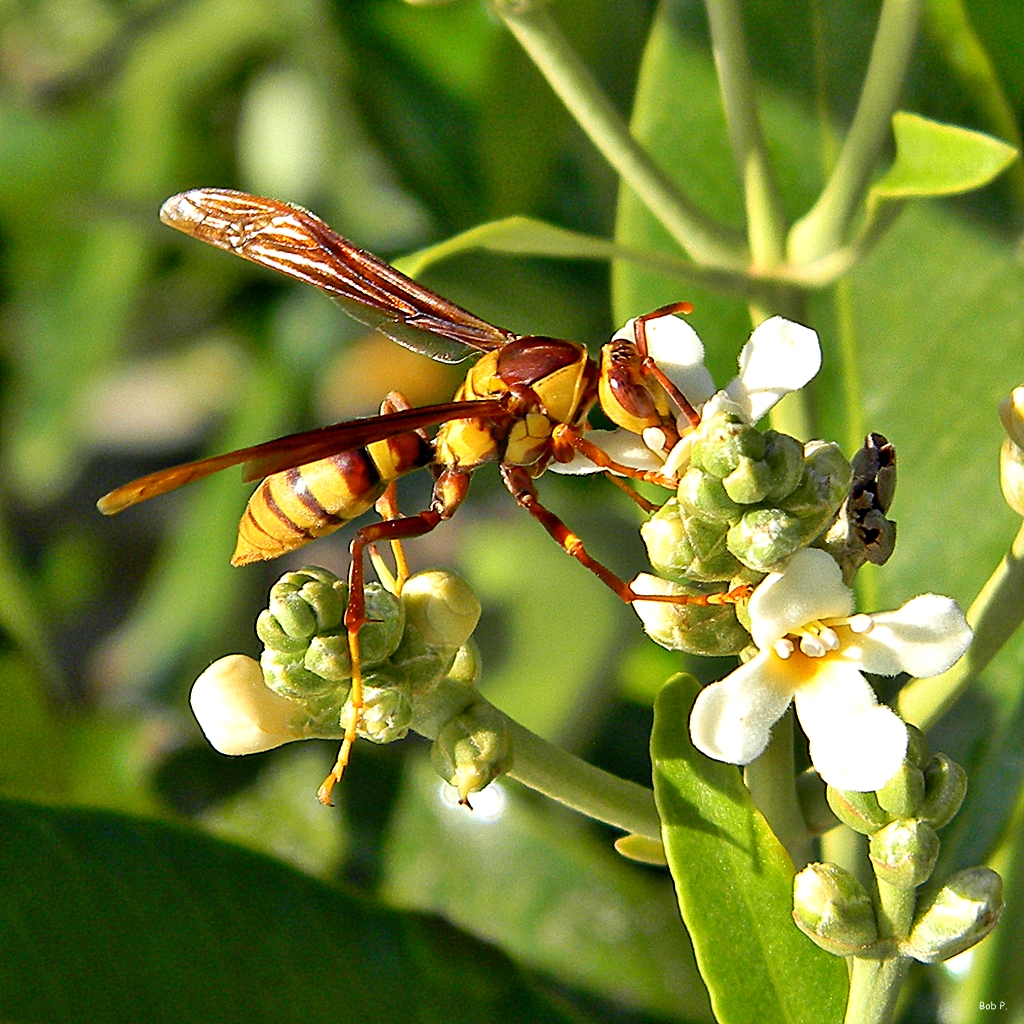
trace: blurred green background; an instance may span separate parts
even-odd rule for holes
[[[377,749],[361,743],[331,812],[312,798],[335,753],[317,742],[233,761],[209,750],[187,708],[188,686],[208,663],[226,652],[258,653],[253,623],[274,578],[311,562],[345,573],[349,530],[268,566],[231,569],[234,527],[249,492],[233,470],[108,521],[93,508],[101,493],[149,470],[374,410],[392,387],[417,404],[449,399],[460,374],[367,334],[319,294],[172,232],[156,220],[162,200],[191,186],[229,186],[306,205],[359,245],[391,259],[492,219],[522,213],[586,233],[671,251],[671,244],[618,182],[506,31],[478,0],[428,8],[391,0],[165,0],[151,3],[57,0],[0,4],[0,403],[3,475],[0,490],[0,787],[4,795],[43,804],[79,805],[187,824],[271,855],[397,909],[434,911],[513,956],[562,1011],[597,1020],[709,1020],[666,875],[618,860],[606,833],[507,786],[473,818],[445,804],[417,741]],[[807,319],[821,333],[826,365],[813,391],[819,433],[855,450],[863,424],[895,440],[900,458],[898,554],[867,586],[885,608],[927,589],[970,602],[1017,529],[997,490],[998,400],[1024,378],[1020,178],[1012,176],[965,200],[915,206],[845,284],[808,298]],[[620,774],[649,783],[650,701],[681,660],[646,641],[634,615],[552,543],[485,469],[456,519],[407,548],[413,568],[457,567],[482,596],[483,692],[523,724]],[[743,223],[700,4],[638,0],[561,0],[551,10],[611,97],[691,197],[731,225]],[[521,333],[540,332],[599,346],[625,317],[688,297],[716,379],[726,382],[750,327],[743,303],[621,266],[472,254],[430,269],[425,283],[478,314]],[[854,104],[878,9],[862,0],[792,5],[751,0],[743,9],[769,137],[790,217],[809,207]],[[1019,644],[998,659],[971,704],[944,724],[945,750],[979,771],[981,793],[948,856],[977,862],[995,842],[1021,774],[1012,758],[1022,666]],[[541,495],[613,569],[628,578],[644,568],[635,506],[603,480],[541,479]],[[957,64],[938,2],[932,5],[903,107],[994,132],[984,97]],[[1016,0],[974,0],[970,14],[1018,121],[1024,96],[1024,10]],[[372,976],[373,959],[337,935],[319,959],[347,958]],[[426,472],[402,483],[402,508],[424,508],[431,482]],[[688,665],[709,680],[721,665]]]

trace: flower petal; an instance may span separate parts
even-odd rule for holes
[[[898,610],[870,615],[872,626],[866,633],[857,634],[844,652],[845,656],[858,659],[866,671],[884,675],[895,675],[903,671],[917,677],[929,677],[945,671],[959,659],[970,644],[973,635],[960,608],[952,599],[930,593],[912,598]]]
[[[759,649],[765,650],[786,634],[797,630],[815,620],[848,616],[854,608],[854,593],[843,584],[841,570],[833,558],[821,549],[805,548],[792,555],[782,572],[770,573],[757,587],[749,602],[752,636]]]
[[[816,375],[821,366],[821,352],[816,331],[776,315],[761,323],[754,331],[739,357],[740,373],[726,388],[729,397],[743,407],[750,422],[755,424],[787,393],[800,389]]]
[[[190,701],[194,714],[211,745],[221,753],[232,755],[250,754],[270,749],[303,737],[303,733],[292,726],[295,719],[303,717],[301,710],[294,702],[273,692],[265,684],[262,670],[258,662],[244,655],[235,654],[224,657],[210,665],[193,684]]]
[[[704,347],[694,329],[685,321],[674,315],[668,315],[647,322],[645,327],[648,346],[648,354],[658,363],[659,367],[680,390],[696,410],[716,391],[714,381],[704,364]],[[630,319],[612,338],[635,341],[634,324],[636,319]]]
[[[896,773],[906,753],[907,735],[905,724],[888,708],[878,705],[877,698],[869,683],[853,665],[841,659],[828,657],[816,660],[820,667],[796,690],[795,699],[798,718],[809,740],[812,762],[825,782],[837,788],[858,791],[870,791],[880,788]]]
[[[632,468],[656,471],[662,470],[662,461],[644,443],[640,436],[621,428],[612,431],[598,430],[589,431],[586,437],[615,461]],[[569,463],[550,462],[547,467],[550,471],[564,475],[583,475],[603,472],[602,468],[598,466],[587,457],[577,452]]]
[[[738,668],[725,678],[704,688],[698,696],[691,713],[690,722],[691,739],[696,747],[710,757],[733,764],[747,764],[760,755],[768,745],[771,728],[787,709],[792,698],[792,691],[785,680],[780,680],[771,669],[780,660],[770,652],[764,652]]]

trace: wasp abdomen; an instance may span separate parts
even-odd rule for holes
[[[427,441],[416,433],[404,433],[362,448],[350,450],[267,477],[252,495],[239,523],[237,544],[231,563],[238,565],[279,557],[331,532],[370,509],[390,482],[433,461],[433,450]]]

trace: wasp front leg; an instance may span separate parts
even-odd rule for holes
[[[647,336],[647,323],[669,315],[688,314],[693,311],[692,303],[681,301],[664,306],[634,319],[634,342],[641,361],[642,372],[655,379],[688,422],[691,428],[695,428],[700,422],[700,415],[677,387],[661,369],[649,352]]]
[[[593,573],[621,599],[630,604],[636,601],[649,601],[680,604],[713,605],[735,603],[749,597],[753,589],[750,585],[744,585],[724,593],[701,595],[646,595],[635,592],[631,586],[587,552],[582,540],[555,514],[540,503],[533,480],[523,467],[502,464],[501,470],[503,481],[517,503],[534,517],[565,551]]]

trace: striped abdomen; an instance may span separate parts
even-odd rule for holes
[[[434,459],[433,447],[417,433],[405,432],[394,437],[274,474],[264,479],[252,496],[239,523],[237,544],[231,564],[240,565],[281,556],[333,531],[371,508],[390,482],[407,473],[430,464]]]

